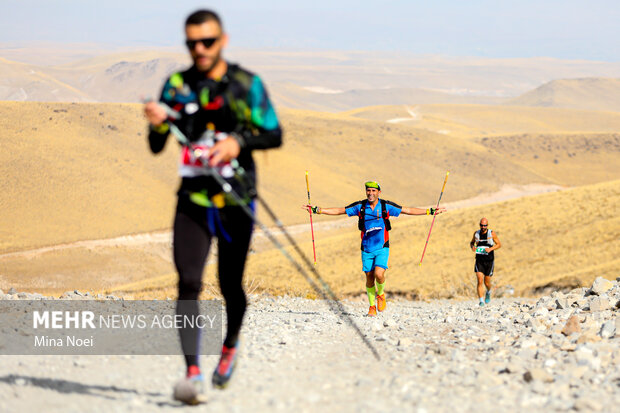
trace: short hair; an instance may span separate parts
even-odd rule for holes
[[[215,21],[223,30],[223,26],[220,17],[214,11],[202,9],[194,12],[188,16],[185,22],[185,26],[192,25],[199,25],[211,21]]]

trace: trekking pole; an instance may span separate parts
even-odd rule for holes
[[[283,246],[268,229],[254,214],[250,207],[244,203],[242,199],[232,187],[215,169],[207,167],[210,174],[225,192],[230,195],[246,214],[263,232],[266,236],[305,279],[315,292],[323,298],[334,313],[345,321],[355,331],[377,360],[381,359],[379,353],[346,311],[343,305],[309,260],[288,232],[282,223],[264,200],[254,190],[252,192],[295,250],[323,287],[322,290],[297,261],[285,250]],[[170,130],[180,144],[195,153],[194,146],[179,128],[169,121]],[[241,179],[247,179],[244,169],[238,165],[238,161],[234,160],[231,164]],[[162,102],[158,103],[166,109],[171,118],[179,114]]]
[[[315,266],[317,264],[315,246],[315,242],[313,230],[313,223],[311,205],[309,186],[308,170],[305,174],[306,176],[307,191],[308,199],[308,210],[310,218],[312,241],[313,250],[314,262]]]
[[[424,255],[429,241],[433,225],[435,221],[435,218],[437,214],[437,210],[443,194],[449,174],[449,171],[447,171],[446,175],[440,195],[436,206],[435,213],[433,214],[433,218],[429,231],[425,245],[419,265],[421,266]]]

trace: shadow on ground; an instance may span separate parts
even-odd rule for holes
[[[64,394],[74,394],[74,393],[94,396],[112,400],[116,399],[121,395],[133,394],[138,396],[163,397],[169,397],[165,394],[152,392],[150,393],[143,393],[133,389],[122,388],[117,386],[92,385],[61,379],[41,378],[16,375],[0,376],[0,383],[5,383],[10,385],[29,386],[52,390]]]

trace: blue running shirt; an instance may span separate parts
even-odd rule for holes
[[[388,246],[389,235],[385,228],[385,223],[381,215],[381,203],[380,199],[374,209],[367,202],[365,214],[365,230],[362,236],[362,250],[366,252],[372,252]],[[397,217],[401,214],[402,207],[387,200],[385,207],[389,217]],[[359,216],[361,208],[362,201],[358,201],[346,207],[345,210],[348,216]]]

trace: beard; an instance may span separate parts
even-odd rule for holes
[[[214,54],[211,61],[201,63],[200,60],[202,58],[208,58],[212,56],[206,55],[199,55],[193,56],[193,60],[196,67],[200,72],[208,73],[220,62],[221,58],[221,51],[219,51],[215,54]]]

